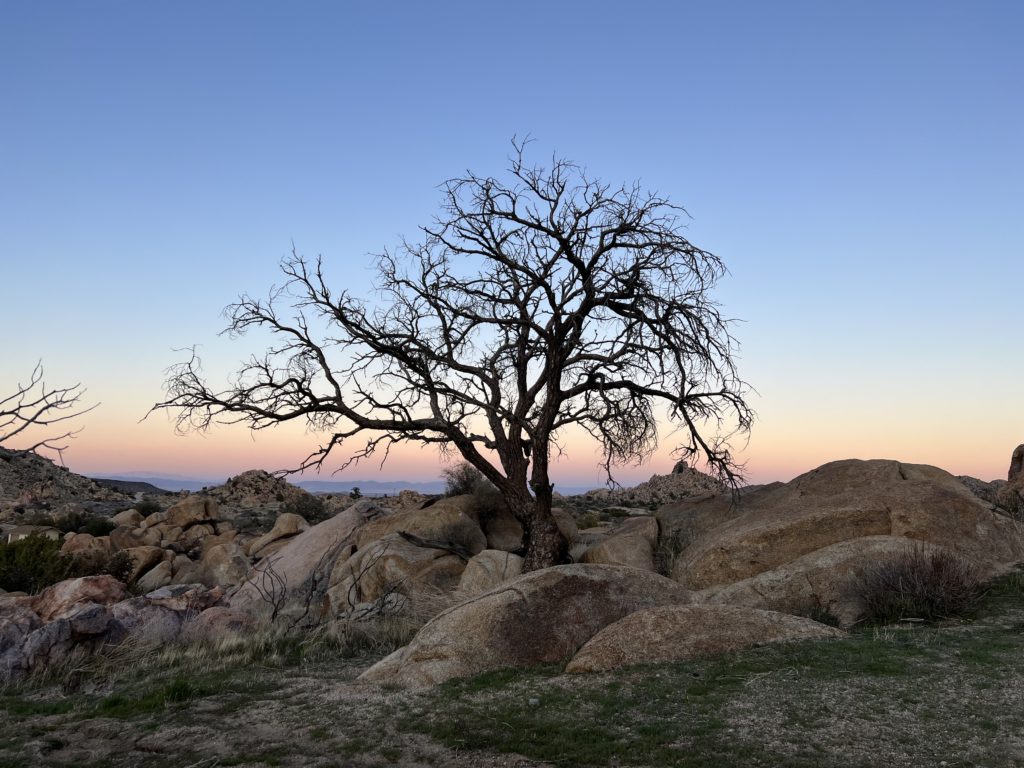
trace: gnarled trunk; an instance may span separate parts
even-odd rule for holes
[[[521,510],[514,510],[516,516],[523,525],[527,543],[527,549],[523,566],[523,573],[564,563],[568,560],[568,543],[558,527],[551,513],[550,503],[545,505],[542,501],[532,500]]]

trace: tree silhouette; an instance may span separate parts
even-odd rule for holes
[[[26,453],[47,450],[55,451],[63,464],[63,452],[67,447],[66,441],[78,434],[82,429],[66,429],[66,423],[87,413],[97,407],[98,403],[84,408],[81,401],[86,391],[77,383],[69,387],[49,387],[44,380],[44,371],[41,361],[34,366],[27,384],[18,383],[14,392],[0,400],[0,445],[10,449],[16,438],[27,442],[17,451]]]
[[[444,183],[442,212],[418,242],[407,242],[378,256],[378,301],[371,303],[330,287],[321,258],[310,260],[294,252],[281,266],[287,280],[264,300],[245,295],[226,310],[233,335],[255,328],[268,329],[278,339],[270,349],[244,363],[232,384],[220,390],[206,384],[197,355],[169,370],[166,399],[154,407],[176,410],[179,428],[207,429],[213,422],[243,422],[254,430],[297,419],[329,437],[295,469],[320,468],[335,449],[350,438],[366,438],[347,458],[341,468],[402,442],[429,444],[459,455],[499,489],[527,533],[526,569],[544,567],[564,560],[567,546],[552,518],[551,459],[568,427],[582,428],[600,443],[610,483],[614,466],[647,459],[658,441],[656,410],[662,404],[684,439],[677,450],[683,458],[702,458],[711,472],[735,484],[740,472],[730,450],[730,437],[748,430],[753,416],[733,363],[734,338],[709,292],[726,271],[718,257],[691,244],[683,234],[686,211],[635,184],[614,188],[590,177],[581,166],[556,157],[549,168],[526,164],[523,143],[516,141],[506,181],[469,173]]]

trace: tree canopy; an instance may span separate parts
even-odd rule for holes
[[[362,438],[345,456],[342,467],[402,442],[419,442],[459,454],[503,493],[528,536],[527,568],[549,565],[564,557],[565,547],[551,517],[550,463],[564,432],[575,424],[599,442],[609,480],[616,465],[645,460],[657,445],[659,408],[679,428],[681,457],[702,460],[711,472],[733,483],[739,478],[729,439],[748,430],[753,417],[734,363],[735,340],[710,291],[726,271],[720,258],[693,245],[684,235],[686,211],[636,184],[614,187],[590,177],[581,166],[556,157],[548,167],[527,164],[523,144],[516,143],[506,179],[468,173],[444,183],[441,213],[419,238],[380,254],[374,302],[331,287],[322,258],[308,259],[295,252],[281,264],[286,281],[263,299],[244,295],[227,309],[230,333],[269,328],[278,342],[243,364],[232,384],[214,389],[205,380],[196,354],[170,371],[166,399],[154,407],[175,409],[180,427],[205,429],[215,421],[241,421],[255,430],[298,419],[326,438],[296,469],[318,468],[343,444]]]

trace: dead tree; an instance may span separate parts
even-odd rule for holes
[[[556,157],[549,168],[528,165],[516,141],[507,180],[468,174],[444,183],[442,213],[418,240],[378,256],[377,301],[370,303],[329,285],[322,259],[308,260],[294,252],[281,266],[287,281],[263,299],[245,295],[227,310],[230,334],[268,328],[279,341],[243,365],[232,385],[218,389],[206,383],[196,354],[169,371],[166,399],[153,407],[175,410],[179,428],[207,429],[213,422],[241,422],[256,430],[297,419],[327,437],[294,471],[321,466],[340,444],[358,436],[366,441],[348,455],[341,468],[403,442],[421,443],[459,454],[499,489],[527,533],[527,570],[562,562],[567,547],[551,515],[550,463],[568,429],[584,429],[600,443],[609,483],[614,466],[646,459],[656,446],[659,408],[680,429],[680,457],[702,459],[710,471],[735,484],[740,474],[729,441],[749,429],[752,417],[733,360],[735,341],[710,292],[726,270],[718,257],[691,244],[683,234],[686,212],[636,184],[615,188],[590,177],[582,167]]]
[[[45,449],[55,452],[63,464],[63,452],[67,447],[66,441],[76,436],[82,429],[65,429],[66,423],[81,416],[97,407],[99,403],[86,407],[81,404],[86,391],[77,383],[69,387],[49,387],[43,379],[44,371],[40,360],[35,366],[27,383],[19,383],[13,393],[0,400],[0,445],[11,450],[15,442],[25,443],[17,451],[21,453],[38,452]]]

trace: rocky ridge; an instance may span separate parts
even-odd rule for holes
[[[647,481],[631,488],[594,489],[582,494],[582,498],[591,502],[605,504],[609,506],[625,506],[629,507],[659,505],[689,497],[721,493],[726,490],[722,482],[706,474],[685,466],[678,467],[670,475],[654,475]]]

